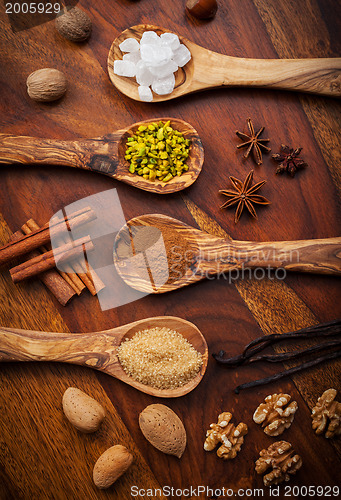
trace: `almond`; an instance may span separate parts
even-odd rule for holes
[[[160,404],[153,404],[146,407],[141,413],[139,417],[139,422],[140,428],[146,439],[156,448],[164,453],[177,456],[179,459],[183,455],[186,445],[186,432],[182,422],[178,416],[167,406]]]
[[[120,476],[124,474],[133,462],[133,457],[126,447],[121,445],[115,445],[108,449],[100,456],[95,465],[93,471],[93,481],[98,488],[103,489],[110,487]]]
[[[64,393],[62,401],[63,409],[66,417],[74,427],[80,431],[87,433],[95,432],[99,427],[105,416],[105,411],[101,404],[77,388],[69,387]]]

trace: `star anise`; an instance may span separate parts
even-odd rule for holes
[[[299,155],[302,149],[302,148],[293,149],[285,145],[281,145],[280,152],[271,156],[275,161],[280,163],[276,171],[276,174],[280,174],[286,172],[293,177],[296,175],[297,170],[304,168],[308,166],[306,162],[305,163],[303,159],[299,158]]]
[[[250,135],[245,134],[239,131],[235,131],[237,136],[244,141],[242,144],[236,145],[238,149],[246,147],[248,148],[245,154],[244,153],[244,158],[248,158],[252,150],[252,155],[257,165],[262,164],[262,153],[261,148],[266,152],[270,152],[271,148],[267,147],[264,143],[269,142],[270,139],[260,139],[259,137],[264,130],[265,126],[260,128],[256,134],[252,122],[250,118],[247,118],[247,123]]]
[[[253,206],[253,204],[269,205],[271,202],[262,196],[255,194],[266,182],[265,180],[251,186],[253,178],[253,171],[251,171],[244,180],[244,182],[231,176],[229,178],[236,190],[221,190],[218,192],[230,198],[227,202],[222,205],[221,208],[226,208],[237,205],[234,222],[237,223],[245,206],[253,217],[257,219],[257,215]]]

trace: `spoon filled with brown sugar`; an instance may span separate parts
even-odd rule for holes
[[[148,119],[142,122],[135,123],[125,128],[101,137],[93,139],[81,139],[70,141],[47,139],[25,136],[18,136],[11,134],[0,134],[0,164],[38,164],[63,166],[79,168],[103,174],[146,191],[161,194],[167,194],[179,191],[188,187],[195,181],[200,173],[204,159],[204,150],[198,133],[191,125],[181,119],[165,117],[161,118]],[[127,139],[136,133],[140,125],[147,125],[161,121],[165,123],[169,120],[171,128],[182,133],[184,138],[190,140],[189,155],[186,161],[188,170],[166,182],[157,179],[151,181],[140,176],[129,172],[129,164],[125,157]]]
[[[175,86],[173,91],[166,95],[153,94],[153,102],[166,101],[192,92],[219,87],[259,87],[307,92],[312,93],[337,97],[341,97],[341,58],[278,59],[257,59],[233,57],[215,52],[202,47],[179,35],[180,42],[186,46],[191,53],[191,60],[183,67],[179,68],[175,74]],[[134,38],[139,41],[145,31],[153,31],[160,35],[171,31],[153,25],[141,24],[129,28],[122,32],[113,42],[109,52],[107,65],[110,79],[120,92],[135,100],[141,100],[138,91],[138,85],[134,78],[118,76],[114,72],[114,61],[122,59],[123,55],[119,46],[126,38]]]
[[[55,333],[23,330],[0,327],[0,362],[21,361],[54,361],[82,365],[93,368],[106,373],[120,380],[142,392],[158,397],[173,398],[185,395],[191,391],[199,384],[203,377],[207,366],[208,354],[208,349],[206,341],[199,329],[193,324],[181,318],[169,316],[159,316],[145,319],[104,331],[85,333]],[[165,328],[183,337],[182,346],[186,340],[191,344],[193,352],[199,353],[201,362],[193,376],[189,375],[184,379],[186,383],[170,389],[165,389],[143,383],[127,374],[119,360],[118,349],[140,332],[149,331],[159,329],[162,335]],[[173,355],[167,353],[167,358]],[[170,366],[168,371],[172,368],[170,359]],[[151,349],[156,346],[151,345]],[[186,365],[183,370],[187,369]]]
[[[131,219],[117,234],[114,253],[115,266],[121,278],[132,288],[148,293],[162,293],[174,290],[217,274],[238,270],[266,268],[323,274],[337,275],[341,276],[341,237],[307,240],[270,242],[254,242],[230,240],[217,237],[194,228],[180,221],[161,214],[148,214]]]

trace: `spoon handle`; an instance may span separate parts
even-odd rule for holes
[[[265,242],[266,243],[221,240],[222,244],[205,245],[201,250],[200,257],[199,270],[204,273],[211,274],[238,269],[274,268],[283,268],[288,271],[308,272],[322,274],[341,275],[341,236],[335,238],[293,241]]]
[[[25,136],[17,136],[10,134],[0,134],[0,164],[12,164],[16,163],[25,164],[46,164],[73,167],[96,171],[113,176],[117,166],[117,141],[111,140],[106,142],[105,138],[97,139],[85,139],[74,141],[67,141],[47,139]]]
[[[45,332],[24,330],[0,327],[0,361],[57,361],[89,366],[98,369],[103,368],[107,363],[110,357],[121,340],[121,336],[109,336],[102,332],[98,332],[83,334],[70,334]]]
[[[208,73],[214,82],[211,86],[219,86],[223,85],[232,86],[241,86],[266,87],[280,89],[300,91],[336,97],[341,97],[341,58],[287,59],[252,59],[231,57],[210,52],[215,55],[207,63],[210,67],[210,72]]]

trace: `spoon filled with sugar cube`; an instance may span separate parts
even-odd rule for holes
[[[108,54],[108,71],[110,79],[120,92],[135,100],[149,102],[158,102],[172,99],[189,93],[211,88],[226,86],[259,87],[299,91],[336,97],[341,97],[341,58],[279,59],[257,59],[233,57],[217,53],[200,46],[185,38],[160,27],[152,25],[138,25],[126,29],[114,41]]]

